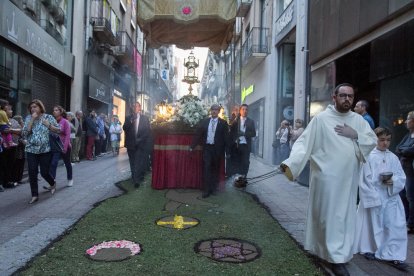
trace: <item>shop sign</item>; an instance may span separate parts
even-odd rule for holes
[[[241,95],[241,101],[243,102],[246,97],[247,96],[253,93],[254,91],[254,85],[251,85],[247,88],[243,88]]]
[[[102,102],[109,104],[110,100],[110,88],[101,82],[90,76],[89,79],[89,97],[93,98]]]
[[[118,90],[114,89],[114,95],[118,97],[121,97],[122,99],[123,95],[122,92]]]
[[[292,2],[277,20],[275,23],[276,43],[278,43],[296,24],[296,1],[292,1]]]
[[[72,76],[73,55],[61,45],[52,37],[43,30],[40,26],[36,24],[19,9],[9,1],[0,1],[0,35],[42,60],[69,76]]]

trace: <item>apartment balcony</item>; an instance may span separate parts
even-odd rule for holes
[[[56,15],[54,17],[56,23],[60,25],[62,25],[65,21],[65,13],[62,8],[58,7]]]
[[[113,46],[117,45],[117,39],[115,35],[113,33],[111,29],[111,25],[109,19],[102,17],[91,17],[91,22],[93,26],[93,31],[94,35],[97,39],[99,41],[103,43],[107,43]]]
[[[158,50],[160,55],[163,59],[167,59],[167,48],[165,46],[161,46]]]
[[[121,63],[126,64],[131,68],[133,68],[134,63],[133,56],[133,51],[134,45],[132,39],[131,39],[126,31],[118,31],[117,34],[116,38],[117,46],[113,46],[112,49],[114,55]]]
[[[239,17],[245,17],[249,11],[252,4],[252,0],[237,0],[237,11],[236,16]]]
[[[50,21],[46,19],[42,19],[41,21],[40,19],[40,26],[50,35],[61,44],[63,45],[64,43],[64,39],[57,29],[56,28]]]
[[[242,47],[242,73],[245,75],[249,73],[258,65],[265,59],[270,52],[270,44],[269,29],[267,28],[254,27],[250,32],[244,43]]]
[[[162,79],[160,74],[159,69],[153,68],[149,68],[148,73],[149,73],[148,78],[149,76],[149,91],[151,91],[151,98],[157,103],[167,99],[168,101],[172,101],[173,97],[166,83]]]
[[[23,9],[27,11],[33,15],[35,15],[37,14],[38,6],[38,0],[24,0],[23,3]]]

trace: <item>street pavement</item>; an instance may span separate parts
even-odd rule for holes
[[[305,235],[305,225],[308,206],[308,188],[297,183],[289,181],[282,173],[270,178],[247,186],[246,192],[256,195],[259,201],[267,208],[269,212],[279,223],[303,248]],[[377,275],[385,276],[392,275],[407,275],[407,273],[402,272],[389,265],[375,261],[366,260],[362,255],[355,255],[351,262],[347,263],[347,268],[352,276]],[[276,170],[274,165],[265,164],[262,159],[251,157],[250,169],[247,177],[254,177]],[[408,235],[408,249],[406,262],[410,265],[410,274],[414,276],[414,235]]]
[[[40,201],[33,205],[27,205],[31,197],[29,184],[23,184],[13,189],[8,189],[0,195],[0,275],[11,275],[46,248],[55,240],[64,234],[75,223],[99,202],[108,198],[122,194],[121,190],[117,188],[114,183],[130,178],[129,162],[124,148],[116,158],[109,154],[99,158],[95,161],[83,161],[74,165],[74,187],[66,187],[66,171],[64,166],[59,166],[57,176],[57,192],[53,196],[47,192],[43,192],[41,187],[46,184],[43,180],[39,181]],[[288,181],[283,175],[279,174],[270,178],[247,186],[246,192],[256,195],[258,200],[302,248],[303,247],[305,222],[308,200],[308,188],[297,183]],[[347,266],[352,275],[407,275],[388,265],[374,261],[369,261],[360,256],[355,256]],[[257,176],[275,170],[275,166],[265,163],[262,159],[252,157],[250,166],[249,177]],[[409,241],[407,263],[414,268],[414,236],[409,234]],[[228,185],[232,185],[230,179]]]
[[[129,162],[125,150],[119,156],[113,157],[111,153],[100,157],[95,161],[83,161],[73,166],[73,177],[74,183],[72,187],[67,187],[66,170],[64,166],[59,166],[57,172],[57,191],[53,196],[41,187],[47,183],[42,179],[39,183],[39,201],[32,205],[27,204],[31,198],[30,185],[26,183],[0,193],[0,276],[10,275],[23,266],[30,260],[48,246],[51,242],[59,237],[99,202],[108,198],[122,194],[122,192],[114,183],[130,178]]]

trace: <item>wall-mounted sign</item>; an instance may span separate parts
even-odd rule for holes
[[[101,82],[90,76],[89,79],[89,97],[93,98],[102,102],[109,104],[110,102],[110,88]]]
[[[241,93],[241,101],[243,102],[246,97],[247,96],[254,92],[254,85],[250,85],[249,87],[245,88],[244,87]]]
[[[118,90],[114,89],[113,93],[114,95],[122,98],[123,96],[122,92]]]
[[[277,20],[276,19],[275,26],[275,43],[278,44],[280,40],[284,38],[296,25],[296,18],[297,14],[296,7],[296,1],[292,1]]]
[[[35,23],[10,1],[0,1],[0,35],[27,51],[33,55],[67,75],[72,77],[72,67],[74,58],[70,51],[57,42],[54,38],[44,31],[40,26]]]

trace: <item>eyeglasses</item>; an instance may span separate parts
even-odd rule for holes
[[[348,96],[349,99],[353,99],[354,97],[354,95],[352,94],[341,93],[336,95],[339,96],[341,98],[347,98]]]

